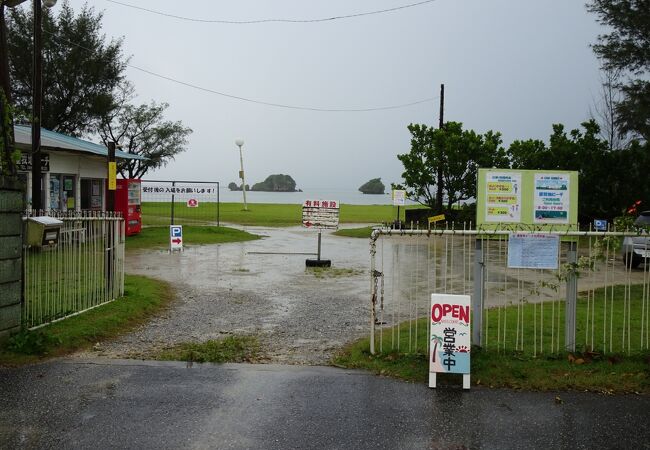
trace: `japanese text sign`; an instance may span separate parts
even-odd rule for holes
[[[508,240],[508,268],[550,269],[557,269],[559,258],[559,247],[560,239],[557,234],[535,233],[510,233]]]
[[[430,338],[429,373],[451,373],[470,374],[470,366],[471,336],[470,295],[432,294],[431,301]]]
[[[308,228],[329,229],[334,229],[338,228],[339,220],[339,202],[330,200],[304,200],[302,207],[302,225]]]

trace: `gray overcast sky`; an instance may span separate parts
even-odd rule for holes
[[[601,28],[584,6],[584,0],[443,0],[396,12],[329,22],[305,24],[272,23],[249,25],[235,25],[188,22],[140,11],[103,0],[91,2],[104,13],[103,28],[108,37],[124,37],[124,49],[132,65],[202,87],[268,102],[328,108],[366,108],[408,103],[433,96],[436,100],[402,109],[371,112],[319,112],[288,110],[238,101],[170,82],[129,68],[126,77],[135,84],[138,102],[169,102],[166,118],[181,121],[194,130],[187,150],[167,166],[146,178],[237,181],[240,159],[234,139],[242,136],[247,183],[253,184],[274,173],[290,174],[301,188],[356,188],[369,179],[379,177],[387,184],[400,181],[402,167],[395,155],[409,151],[408,123],[438,124],[438,86],[445,84],[445,120],[460,121],[480,133],[490,129],[502,132],[506,144],[516,139],[537,138],[547,140],[553,123],[562,123],[573,129],[588,117],[588,111],[599,88],[599,65],[590,48]],[[415,0],[311,0],[240,0],[235,2],[162,0],[122,1],[171,14],[203,19],[318,18],[395,7]],[[76,11],[84,1],[69,0]]]

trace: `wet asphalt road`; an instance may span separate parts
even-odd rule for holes
[[[405,383],[360,372],[333,368],[243,364],[197,365],[188,368],[185,364],[101,359],[90,360],[64,359],[17,369],[0,369],[0,448],[162,448],[275,449],[451,449],[564,448],[569,449],[622,448],[650,448],[650,396],[605,396],[583,393],[561,393],[562,403],[555,402],[555,393],[531,393],[477,388],[467,392],[453,388],[430,390],[425,385]]]

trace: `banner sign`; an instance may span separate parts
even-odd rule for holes
[[[108,190],[113,190],[113,191],[117,189],[116,177],[117,173],[116,166],[116,162],[112,161],[113,162],[108,162]]]
[[[308,228],[329,229],[337,229],[339,222],[339,205],[338,201],[326,200],[305,200],[302,207],[302,220],[303,226]]]
[[[560,236],[556,234],[534,233],[510,233],[508,241],[508,268],[547,269],[558,269],[559,255]]]
[[[431,299],[430,340],[429,373],[451,373],[470,374],[471,329],[470,306],[470,295],[432,294]]]

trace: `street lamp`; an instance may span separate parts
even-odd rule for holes
[[[242,181],[242,187],[244,206],[244,210],[247,211],[246,192],[246,188],[243,163],[242,148],[244,144],[244,140],[240,138],[235,140],[235,144],[239,147],[240,157],[240,165],[241,169],[239,174]]]

